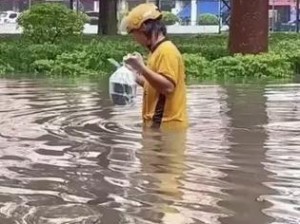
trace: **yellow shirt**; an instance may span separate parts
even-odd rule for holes
[[[145,127],[154,127],[162,129],[180,129],[187,128],[188,124],[186,101],[185,67],[183,59],[181,54],[173,43],[165,39],[157,45],[150,54],[148,60],[148,67],[155,72],[160,74],[166,77],[174,83],[175,87],[174,91],[170,94],[165,95],[161,94],[146,81],[144,84],[143,109],[143,119]]]

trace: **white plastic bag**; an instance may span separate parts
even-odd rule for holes
[[[125,65],[121,65],[113,59],[109,59],[109,61],[117,66],[117,70],[110,76],[109,81],[109,91],[110,97],[112,101],[115,105],[125,105],[130,104],[135,101],[136,95],[137,87],[136,78],[136,73],[128,69]]]

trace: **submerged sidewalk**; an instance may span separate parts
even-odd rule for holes
[[[213,33],[219,33],[219,26],[189,26],[173,25],[171,26],[167,26],[168,33],[173,34],[188,34]],[[20,27],[19,29],[17,24],[13,24],[3,23],[5,24],[0,24],[0,34],[17,34],[21,33],[21,29]],[[97,25],[92,25],[86,24],[84,29],[84,33],[87,34],[97,34]],[[223,26],[221,30],[222,32],[228,30],[228,26]]]

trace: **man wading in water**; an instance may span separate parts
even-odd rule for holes
[[[128,65],[138,73],[137,79],[137,83],[142,86],[144,90],[143,103],[143,121],[144,127],[148,127],[157,128],[163,130],[182,130],[188,128],[188,121],[186,105],[185,65],[181,54],[175,45],[171,41],[166,38],[166,27],[162,21],[162,14],[155,4],[144,3],[137,6],[125,17],[121,23],[121,30],[126,30],[126,32],[131,34],[138,43],[147,48],[150,52],[148,59],[147,65],[144,64],[142,56],[137,53],[127,55],[124,59],[124,63]]]
[[[186,102],[185,70],[182,56],[174,44],[166,38],[166,28],[162,21],[162,14],[154,4],[141,4],[132,10],[124,19],[121,24],[121,32],[123,27],[128,33],[132,34],[135,40],[140,44],[148,49],[150,53],[148,57],[147,66],[144,63],[141,54],[129,54],[124,59],[124,63],[135,70],[139,74],[136,81],[144,88],[143,103],[143,122],[144,128],[142,134],[142,148],[138,150],[142,173],[151,173],[153,178],[158,179],[157,190],[163,199],[169,200],[169,194],[176,201],[183,197],[180,188],[180,180],[184,172],[185,166],[186,132],[188,125]],[[165,221],[178,220],[178,216],[174,213],[169,212],[172,206],[166,204],[159,213],[161,217],[156,217],[157,220]],[[163,175],[153,167],[153,164],[160,164],[169,168]],[[160,153],[148,153],[153,150]]]

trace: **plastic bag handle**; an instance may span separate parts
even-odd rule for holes
[[[110,58],[106,60],[110,61],[109,62],[117,68],[120,68],[121,66],[121,64],[114,59],[112,58]]]

